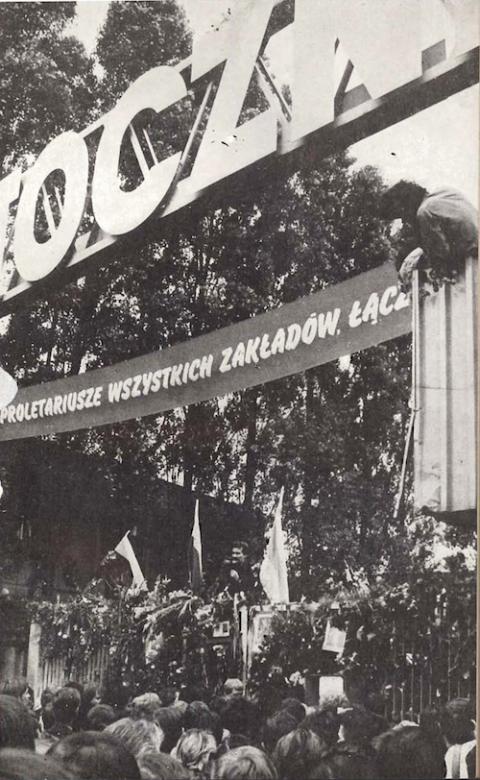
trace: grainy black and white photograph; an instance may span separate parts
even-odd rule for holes
[[[475,778],[476,770],[477,342],[479,1],[473,0],[94,0],[0,2],[0,780],[413,780]]]

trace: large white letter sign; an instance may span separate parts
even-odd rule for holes
[[[25,281],[34,282],[45,277],[58,266],[68,253],[76,236],[84,210],[88,180],[88,152],[86,144],[81,136],[70,131],[62,134],[48,144],[42,152],[28,174],[20,199],[16,217],[13,250],[16,267],[20,275]],[[60,222],[57,228],[49,224],[51,235],[50,239],[40,244],[35,237],[35,226],[36,206],[40,190],[49,174],[57,170],[63,170],[65,178],[65,191]]]
[[[293,90],[293,111],[290,143],[293,148],[304,136],[334,120],[334,73],[333,60],[336,40],[339,40],[371,97],[375,99],[422,75],[421,42],[422,0],[295,0],[295,68]],[[440,0],[435,0],[436,4],[442,12]]]
[[[271,153],[276,152],[277,136],[277,115],[272,107],[237,128],[237,124],[252,75],[256,60],[272,11],[274,0],[239,0],[229,21],[197,41],[194,39],[192,58],[192,82],[196,80],[226,60],[222,76],[205,131],[191,174],[194,189],[198,190],[235,172]]]
[[[133,191],[128,192],[121,190],[118,171],[122,140],[132,120],[142,111],[149,109],[159,112],[169,107],[186,96],[187,90],[182,75],[176,70],[167,66],[160,66],[152,69],[140,77],[131,85],[105,120],[105,127],[98,147],[92,185],[92,202],[95,219],[102,230],[111,235],[119,235],[127,233],[139,226],[149,217],[161,203],[172,183],[180,161],[181,153],[177,153],[164,160],[157,163],[145,173],[144,181]]]

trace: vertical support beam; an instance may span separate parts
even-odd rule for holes
[[[40,650],[41,628],[39,623],[32,621],[30,626],[27,661],[27,679],[34,692],[34,700],[35,706],[38,704],[42,688],[42,679],[40,659]]]

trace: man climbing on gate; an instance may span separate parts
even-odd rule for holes
[[[413,182],[401,180],[388,190],[381,199],[380,210],[381,217],[390,221],[400,218],[411,230],[412,242],[415,247],[397,266],[402,286],[408,290],[411,285],[411,278],[414,270],[424,271],[436,289],[441,281],[454,281],[462,270],[464,261],[468,257],[476,258],[478,253],[478,215],[472,204],[457,190],[446,188],[430,194],[424,188]]]
[[[400,253],[397,266],[403,290],[411,292],[413,317],[412,414],[414,437],[414,505],[416,510],[449,522],[474,526],[476,521],[476,382],[477,372],[476,283],[478,242],[477,211],[459,191],[447,188],[431,193],[413,182],[400,181],[382,196],[379,213],[386,220],[403,219],[402,237],[405,251]]]

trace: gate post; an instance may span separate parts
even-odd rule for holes
[[[39,701],[43,683],[42,678],[42,672],[40,660],[40,651],[41,625],[33,620],[30,625],[27,661],[27,679],[34,692],[34,698],[35,706]]]

